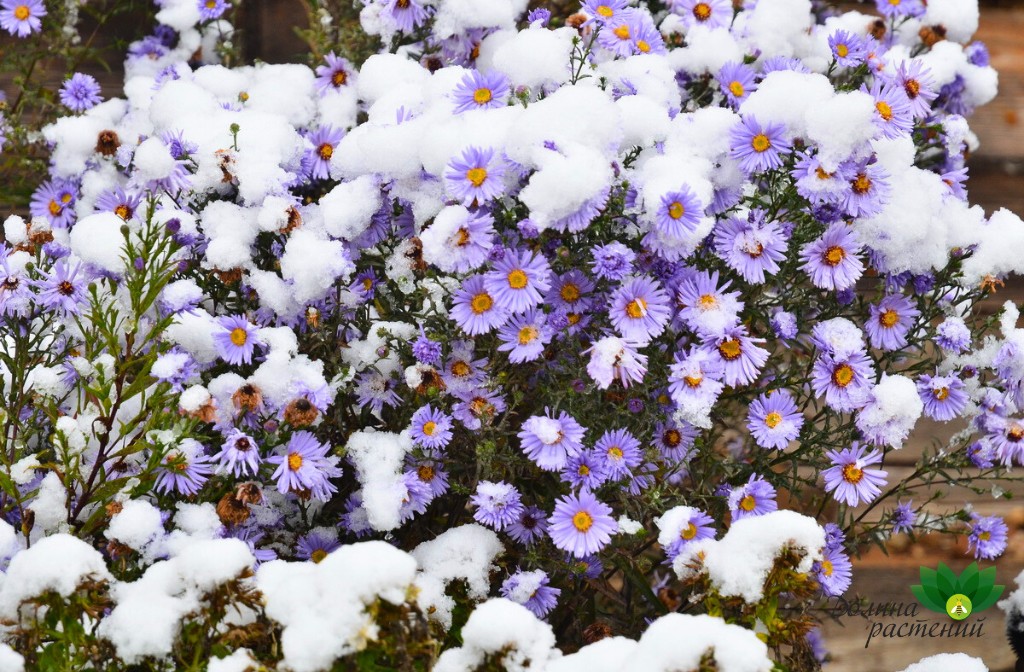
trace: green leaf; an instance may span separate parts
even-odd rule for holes
[[[910,588],[916,599],[926,608],[930,610],[945,613],[945,605],[933,599],[928,592],[928,588],[934,591],[935,589],[930,587],[926,587],[922,585],[911,585]]]
[[[972,599],[972,604],[974,600],[974,594],[977,589],[980,582],[980,575],[978,569],[977,562],[974,562],[966,568],[960,575],[958,579],[958,591]]]
[[[944,598],[946,599],[957,593],[957,578],[955,573],[944,563],[939,563],[937,575],[937,587]]]
[[[996,585],[988,588],[989,594],[984,598],[977,601],[972,601],[972,612],[979,612],[989,608],[995,604],[1001,596],[1005,589],[1004,585]]]
[[[935,570],[922,566],[920,569],[920,578],[922,586],[930,586],[935,587],[937,584],[937,573]]]
[[[996,567],[990,567],[980,572],[979,577],[979,586],[988,586],[990,587],[995,586],[996,576]]]

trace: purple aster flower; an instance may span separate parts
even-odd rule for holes
[[[867,57],[867,47],[863,39],[844,30],[837,30],[829,36],[828,43],[834,59],[840,67],[854,68],[860,65]]]
[[[59,93],[61,103],[74,112],[81,112],[89,109],[101,102],[100,86],[93,76],[82,73],[76,73],[65,82]]]
[[[218,460],[223,470],[230,472],[236,477],[255,476],[258,472],[262,461],[258,446],[254,439],[238,429],[234,428],[226,435],[220,452],[213,456],[213,459]]]
[[[644,15],[640,21],[635,24],[632,37],[634,53],[639,54],[657,54],[662,55],[667,53],[663,37],[650,18]]]
[[[948,317],[936,327],[935,343],[944,350],[953,354],[960,354],[970,349],[972,342],[972,336],[970,330],[961,318],[955,317]]]
[[[788,340],[794,339],[799,333],[796,316],[792,313],[786,311],[778,310],[772,315],[771,324],[774,332],[779,339]]]
[[[689,506],[678,506],[666,512],[655,521],[659,529],[658,541],[662,546],[669,561],[674,560],[687,545],[705,539],[711,539],[715,537],[714,520],[703,511]]]
[[[908,502],[900,502],[890,514],[890,522],[892,526],[892,533],[909,533],[913,531],[916,520],[916,515],[912,505],[912,501]]]
[[[528,23],[533,27],[536,25],[540,27],[547,27],[551,17],[551,11],[545,8],[535,8],[528,13],[527,18]]]
[[[734,387],[751,383],[756,379],[769,356],[768,351],[758,346],[757,343],[764,343],[765,339],[749,337],[745,326],[737,325],[728,328],[716,335],[710,335],[703,340],[701,348],[722,362],[722,380],[726,385]]]
[[[548,575],[542,570],[526,571],[520,570],[506,579],[503,583],[500,590],[502,596],[527,608],[538,618],[543,619],[557,604],[557,599],[561,589],[550,587]]]
[[[134,217],[142,201],[142,194],[127,194],[122,187],[118,186],[116,189],[104,192],[96,201],[94,208],[98,212],[111,212],[127,222]]]
[[[888,174],[873,158],[852,164],[847,169],[851,177],[848,182],[848,188],[843,195],[842,207],[849,217],[869,217],[879,213],[886,202],[891,191]]]
[[[761,65],[761,75],[762,79],[772,72],[781,71],[790,71],[805,74],[811,74],[811,70],[798,58],[780,55],[776,55],[764,60]]]
[[[510,91],[510,85],[508,77],[497,71],[492,71],[487,74],[483,74],[477,70],[471,70],[461,80],[453,93],[453,99],[456,105],[454,110],[456,114],[476,109],[488,109],[504,107],[507,103]]]
[[[747,116],[733,128],[730,134],[731,144],[731,156],[739,161],[741,169],[748,175],[758,172],[762,172],[783,166],[785,154],[790,151],[791,147],[784,137],[785,127],[780,123],[770,123],[763,126],[752,116]]]
[[[615,13],[612,17],[604,19],[604,26],[597,34],[597,40],[599,45],[613,54],[623,58],[633,55],[635,51],[634,37],[644,23],[644,19],[650,20],[648,16],[638,10],[631,7],[627,7]]]
[[[42,0],[1,0],[0,5],[0,26],[12,35],[22,38],[26,37],[32,33],[42,31],[41,18],[48,14]]]
[[[761,211],[752,211],[747,219],[732,218],[719,222],[715,229],[714,236],[715,251],[729,267],[736,271],[749,283],[759,284],[764,282],[766,274],[775,274],[779,269],[779,264],[785,257],[788,245],[782,229],[776,221],[765,221],[765,213]]]
[[[411,347],[413,355],[419,362],[429,365],[435,366],[440,365],[442,357],[442,351],[440,343],[427,337],[427,336],[421,324],[419,335],[413,343]]]
[[[312,180],[326,180],[330,178],[330,163],[336,147],[343,137],[345,132],[341,129],[337,129],[330,125],[322,125],[316,131],[309,135],[308,139],[312,146],[306,150],[302,160],[302,171]]]
[[[83,304],[87,301],[86,284],[80,273],[82,267],[81,263],[70,264],[65,260],[59,260],[54,266],[52,270],[45,279],[37,283],[38,294],[37,301],[47,309],[59,311],[66,314],[78,315]]]
[[[720,69],[717,79],[720,88],[730,106],[734,109],[738,109],[741,103],[747,99],[757,88],[755,81],[755,72],[750,66],[735,62],[728,62]]]
[[[688,351],[677,352],[675,362],[670,366],[669,383],[669,394],[679,409],[688,415],[691,422],[695,421],[695,416],[707,418],[711,409],[724,388],[722,381],[724,365],[718,356],[696,346]]]
[[[582,4],[584,11],[592,17],[596,21],[602,24],[615,17],[629,6],[626,0],[585,0]]]
[[[530,309],[525,313],[514,316],[504,325],[499,329],[498,337],[502,343],[497,347],[499,351],[508,352],[509,361],[514,364],[537,360],[543,352],[545,347],[551,340],[552,334],[550,329],[547,325],[544,313],[535,309]]]
[[[320,530],[314,530],[299,538],[296,543],[296,556],[300,559],[319,563],[331,553],[342,546],[336,537]]]
[[[157,491],[163,493],[173,492],[187,496],[193,496],[200,491],[212,472],[212,468],[201,444],[192,439],[185,439],[168,451],[161,460],[155,472],[156,478],[154,486]]]
[[[991,442],[985,439],[976,441],[967,447],[966,452],[968,458],[975,467],[979,469],[988,469],[993,467],[997,457],[995,449]]]
[[[660,204],[654,216],[654,223],[656,228],[665,235],[672,238],[681,238],[694,232],[704,214],[704,208],[700,201],[691,189],[686,185],[682,185],[678,191],[670,192],[662,196]]]
[[[680,16],[688,29],[698,25],[710,28],[719,28],[729,26],[733,18],[733,3],[729,0],[675,0],[669,3],[672,11]]]
[[[899,64],[895,76],[895,82],[903,91],[911,108],[913,115],[917,118],[927,117],[931,112],[931,103],[938,95],[935,90],[929,69],[919,59],[912,59]]]
[[[587,367],[587,372],[600,389],[608,389],[614,381],[618,380],[626,389],[634,382],[642,382],[647,370],[647,356],[639,353],[638,344],[609,335],[597,341],[588,349],[583,351],[582,355],[591,355]]]
[[[338,456],[327,456],[331,446],[326,443],[320,443],[312,433],[302,430],[293,435],[282,454],[267,458],[267,463],[279,465],[271,477],[277,481],[277,490],[283,494],[290,492],[301,494],[308,493],[320,501],[326,501],[338,490],[328,479],[340,476],[342,472],[337,466]]]
[[[663,461],[679,463],[689,459],[691,449],[699,433],[695,427],[685,422],[680,422],[672,421],[659,423],[653,430],[652,445],[658,450]]]
[[[763,478],[756,474],[752,474],[745,484],[731,488],[728,497],[728,505],[734,521],[747,517],[763,515],[778,509],[775,488]]]
[[[225,0],[197,0],[197,4],[200,12],[200,16],[203,21],[211,21],[220,18],[232,6]]]
[[[545,257],[528,250],[513,250],[506,252],[502,258],[494,263],[493,269],[485,275],[485,287],[499,306],[514,313],[520,313],[540,304],[544,295],[550,288],[551,269]]]
[[[973,41],[964,48],[964,53],[968,60],[971,64],[980,67],[985,67],[990,65],[990,54],[984,42],[978,41]]]
[[[865,325],[865,329],[872,347],[885,351],[895,351],[905,348],[908,344],[907,335],[920,316],[920,312],[908,298],[901,294],[891,294],[882,299],[879,303],[870,305],[870,316]]]
[[[866,85],[861,88],[875,99],[875,112],[874,123],[884,137],[892,139],[904,136],[910,133],[913,128],[913,113],[904,93],[895,84],[876,77],[869,90]]]
[[[332,51],[325,56],[325,63],[316,67],[317,83],[318,92],[322,95],[330,91],[337,91],[348,85],[352,84],[356,70],[346,59],[339,57]]]
[[[151,369],[150,373],[160,381],[169,384],[174,392],[181,393],[185,388],[185,383],[197,372],[198,368],[192,356],[175,345],[174,347],[158,356]]]
[[[459,199],[467,207],[486,203],[499,196],[504,192],[503,178],[505,171],[504,162],[492,148],[469,147],[463,151],[458,158],[453,158],[449,163],[445,178],[446,191],[454,198]]]
[[[536,506],[526,506],[522,511],[516,521],[508,524],[507,532],[512,539],[527,546],[531,546],[539,540],[545,537],[547,533],[547,514]]]
[[[452,392],[460,401],[453,406],[453,414],[468,430],[479,430],[484,424],[491,425],[497,415],[504,412],[506,408],[506,404],[502,396],[496,392],[482,387],[477,387],[469,389],[457,389]]]
[[[680,309],[678,315],[692,331],[705,336],[717,334],[739,323],[739,313],[744,305],[738,298],[739,292],[727,292],[732,283],[727,280],[719,287],[719,271],[710,272],[703,271],[694,274],[680,284],[677,291],[676,302]]]
[[[750,404],[747,427],[759,447],[766,449],[782,450],[798,437],[805,419],[789,392],[785,390],[777,390],[770,393],[761,395]]]
[[[446,493],[449,489],[448,474],[440,457],[440,451],[429,451],[422,457],[407,456],[407,462],[413,468],[405,472],[407,476],[412,475],[430,491],[428,495],[431,500]]]
[[[224,361],[235,365],[248,364],[252,361],[255,345],[263,346],[264,344],[257,334],[258,327],[248,321],[244,315],[223,316],[215,320],[220,328],[213,333],[213,340],[219,355]]]
[[[973,551],[976,558],[983,558],[989,560],[993,560],[1001,555],[1007,549],[1008,527],[1000,516],[984,516],[974,513],[968,538],[968,552]]]
[[[632,470],[641,464],[643,457],[640,442],[626,429],[616,429],[605,432],[594,446],[594,453],[603,458],[603,467],[609,481],[616,481],[629,476]]]
[[[988,438],[991,442],[995,456],[997,456],[1004,466],[1011,467],[1015,461],[1024,465],[1024,423],[1020,420],[1012,418],[1008,419],[990,415],[989,419],[990,423]]]
[[[355,388],[358,404],[362,406],[367,406],[376,414],[380,414],[384,406],[395,407],[401,402],[401,398],[395,391],[395,380],[376,371],[363,371],[357,379]]]
[[[518,520],[524,509],[521,499],[521,495],[515,487],[503,481],[498,482],[482,481],[477,484],[476,493],[470,499],[471,504],[478,508],[474,514],[474,520],[494,529],[500,531],[510,524]]]
[[[19,316],[27,315],[31,307],[33,297],[30,288],[30,281],[21,265],[12,268],[7,256],[0,256],[0,315]]]
[[[385,20],[390,20],[399,31],[405,33],[411,33],[426,22],[429,16],[428,10],[415,0],[388,0],[380,16]]]
[[[604,468],[603,456],[596,454],[592,451],[585,451],[570,457],[561,474],[561,480],[570,484],[571,488],[594,490],[608,480],[608,475]]]
[[[74,183],[66,180],[55,179],[41,184],[32,195],[30,206],[30,212],[33,217],[45,217],[49,222],[52,228],[67,228],[75,221],[76,215],[73,207],[76,199],[76,189]]]
[[[424,256],[431,263],[446,272],[464,273],[477,269],[488,260],[488,256],[494,246],[493,216],[483,211],[470,211],[461,206],[452,206],[444,210],[435,220],[433,224],[421,233],[420,238],[424,247]]]
[[[434,409],[429,403],[418,409],[413,415],[410,421],[411,437],[418,445],[431,449],[438,449],[445,448],[449,443],[453,435],[452,430],[452,418],[438,409]]]
[[[852,583],[852,565],[846,553],[838,548],[825,548],[823,552],[823,559],[814,564],[813,570],[824,594],[831,597],[837,597],[845,593]]]
[[[861,276],[864,270],[864,264],[857,255],[862,251],[862,245],[852,230],[844,224],[838,223],[826,230],[822,237],[804,246],[799,254],[802,262],[801,268],[806,272],[815,286],[829,290],[840,290],[852,287]]]
[[[589,305],[589,294],[594,290],[594,284],[583,272],[574,269],[555,277],[545,298],[555,307],[564,306],[572,309],[583,308]]]
[[[557,418],[552,416],[550,410],[546,409],[544,416],[532,416],[523,423],[521,431],[517,435],[520,440],[523,452],[542,469],[548,471],[559,471],[565,467],[569,457],[579,454],[583,450],[582,439],[587,430],[565,411],[560,412]]]
[[[963,200],[967,200],[967,193],[965,185],[968,178],[968,172],[969,170],[967,166],[954,170],[952,170],[942,173],[940,177],[947,188],[947,195]]]
[[[641,344],[647,343],[663,332],[671,316],[668,296],[658,282],[647,276],[642,276],[628,281],[620,286],[611,296],[610,318],[613,326],[626,339]]]
[[[890,17],[902,17],[919,16],[924,14],[926,9],[922,0],[875,0],[876,7],[883,16]]]
[[[612,281],[621,280],[631,273],[636,256],[634,252],[618,241],[592,248],[591,253],[593,260],[591,264],[592,271],[597,278]]]
[[[470,336],[476,336],[487,332],[506,323],[510,317],[507,310],[496,303],[493,295],[486,287],[485,276],[475,275],[466,279],[460,289],[456,291],[453,297],[453,306],[450,313],[452,318],[458,326]]]
[[[611,535],[617,532],[619,526],[611,516],[612,508],[600,501],[588,491],[582,491],[577,495],[570,495],[559,498],[556,503],[554,512],[550,518],[548,533],[557,549],[566,551],[578,559],[601,551],[611,540]]]
[[[839,412],[850,412],[859,407],[865,400],[864,395],[873,385],[874,368],[871,361],[863,352],[855,352],[843,357],[824,354],[816,360],[813,366],[811,385],[818,398],[824,396],[828,406]]]
[[[869,467],[882,461],[884,455],[878,448],[865,455],[866,448],[855,441],[850,447],[838,451],[832,450],[825,453],[834,465],[822,472],[826,492],[831,492],[836,500],[855,507],[862,502],[872,502],[881,492],[880,487],[885,485],[887,472]]]

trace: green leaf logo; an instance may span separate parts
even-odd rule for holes
[[[939,563],[937,571],[924,566],[920,568],[920,584],[910,586],[911,591],[917,600],[927,609],[947,615],[957,620],[965,618],[971,613],[982,611],[994,605],[1004,591],[1004,586],[995,584],[996,567],[980,570],[976,561],[970,565],[958,577],[945,563]]]

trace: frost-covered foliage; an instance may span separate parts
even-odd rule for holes
[[[359,21],[381,50],[359,65],[330,52],[314,65],[216,65],[229,3],[162,0],[156,31],[128,48],[123,96],[100,100],[84,77],[68,83],[68,113],[44,128],[50,171],[33,195],[29,217],[9,216],[0,266],[0,427],[0,554],[9,564],[0,590],[5,660],[82,669],[276,669],[617,670],[798,670],[820,666],[814,607],[850,588],[852,554],[893,534],[944,531],[968,535],[972,554],[993,560],[1006,546],[1006,524],[953,506],[940,516],[934,484],[952,481],[986,489],[1024,459],[1024,332],[1010,303],[995,315],[978,309],[1007,275],[1023,271],[1024,223],[1005,209],[989,217],[967,201],[965,156],[978,145],[965,117],[996,94],[996,74],[976,41],[977,5],[965,0],[878,2],[880,15],[838,11],[809,0],[628,2],[590,0],[568,17],[515,0],[367,1]],[[898,479],[885,467],[923,418],[954,423],[960,431]],[[326,4],[317,36],[331,35]]]

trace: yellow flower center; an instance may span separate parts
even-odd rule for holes
[[[334,87],[339,87],[345,85],[347,82],[347,73],[343,70],[338,70],[333,73],[331,77],[331,81]]]
[[[333,154],[333,146],[328,143],[322,143],[318,148],[317,152],[321,159],[325,161],[329,161]]]
[[[324,549],[318,549],[313,551],[310,558],[314,563],[319,563],[326,558],[328,554]]]
[[[752,148],[758,153],[762,153],[768,150],[771,146],[771,142],[767,135],[760,133],[753,137],[751,144]]]
[[[717,303],[717,298],[712,294],[705,294],[700,296],[699,300],[700,308],[703,310],[708,310],[716,307]]]
[[[435,422],[431,421],[427,421],[422,428],[422,433],[427,436],[433,436],[437,426]]]
[[[816,175],[818,179],[823,180],[830,179],[834,177],[834,173],[830,173],[826,171],[820,166],[815,169]]]
[[[417,468],[417,475],[420,480],[424,482],[432,481],[435,475],[435,471],[433,467],[429,465],[422,465]]]
[[[863,471],[854,464],[847,464],[842,469],[842,475],[844,480],[855,485],[861,481],[863,477]]]
[[[780,413],[776,412],[770,412],[765,418],[765,423],[768,428],[773,429],[781,423],[783,419]]]
[[[474,102],[479,105],[483,105],[490,102],[493,96],[491,90],[487,88],[479,88],[474,91],[473,98]]]
[[[832,377],[833,382],[840,387],[844,388],[850,384],[854,377],[854,371],[850,365],[843,363],[838,366],[833,372]]]
[[[570,326],[577,324],[581,320],[582,316],[580,313],[568,313],[566,317]]]
[[[676,429],[670,429],[663,433],[663,442],[671,448],[678,446],[682,440],[681,434]]]
[[[30,11],[28,6],[24,5],[18,5],[13,11],[14,16],[16,20],[23,21],[28,19],[30,15]]]
[[[936,400],[941,401],[946,400],[949,396],[949,387],[942,387],[937,389],[933,389],[933,395]]]
[[[581,292],[578,286],[573,283],[565,283],[560,290],[560,295],[563,300],[569,303],[573,303],[579,300],[581,296]]]
[[[1007,432],[1007,439],[1015,443],[1020,442],[1024,437],[1024,427],[1016,423],[1011,426]]]
[[[908,98],[914,99],[919,95],[921,86],[917,80],[913,79],[909,79],[904,83],[904,88]]]
[[[748,512],[753,510],[756,506],[756,501],[753,496],[748,494],[741,499],[739,505],[741,509]]]
[[[489,294],[482,292],[474,296],[471,301],[470,306],[474,314],[480,315],[490,310],[493,305],[493,300]]]
[[[578,476],[585,476],[589,475],[590,471],[591,471],[589,467],[585,464],[581,464],[578,468]]]
[[[739,340],[734,338],[730,338],[719,345],[718,350],[723,358],[730,361],[734,360],[740,356],[741,352],[741,344]]]
[[[288,457],[287,463],[290,470],[295,471],[299,470],[303,464],[303,460],[302,456],[298,453],[291,453]]]
[[[538,338],[539,334],[538,330],[532,326],[525,326],[518,331],[518,341],[520,345],[526,345]]]
[[[240,347],[246,344],[248,335],[245,329],[239,328],[234,328],[230,333],[230,340],[233,345]]]
[[[456,235],[456,245],[460,247],[467,245],[470,241],[470,236],[468,231],[465,227],[461,227],[458,231]]]
[[[821,564],[821,570],[823,575],[827,577],[832,576],[834,569],[832,562],[828,560],[823,560]]]
[[[471,367],[464,361],[460,360],[453,363],[451,369],[451,373],[455,376],[460,378],[465,377],[471,373]]]
[[[613,446],[608,449],[607,454],[610,458],[617,461],[622,459],[624,455],[622,449],[617,446]]]
[[[845,259],[846,253],[842,247],[837,246],[833,246],[828,248],[822,256],[823,262],[830,266],[835,267]]]
[[[510,288],[518,290],[524,289],[528,283],[528,277],[524,271],[520,269],[515,269],[507,274],[507,280]]]
[[[591,515],[584,511],[579,511],[573,516],[572,521],[573,526],[580,532],[586,532],[593,526],[593,519]]]
[[[481,167],[472,168],[465,172],[466,177],[474,187],[479,187],[486,181],[488,173],[486,169]]]
[[[51,200],[48,206],[48,210],[52,216],[56,216],[60,214],[63,208],[61,205],[54,200]]]
[[[845,58],[849,53],[849,49],[847,45],[839,43],[836,47],[836,52],[837,56],[841,58]]]
[[[987,531],[982,531],[978,536],[981,541],[989,541],[991,538],[991,532]]]
[[[640,319],[647,314],[647,304],[645,300],[638,297],[626,305],[625,310],[628,317],[632,319]]]
[[[612,32],[615,36],[622,40],[626,40],[630,38],[630,30],[628,24],[623,24],[615,28]]]
[[[891,121],[893,114],[891,106],[885,101],[877,101],[875,107],[881,117],[885,121]]]
[[[122,219],[127,221],[132,215],[132,211],[130,207],[126,204],[121,204],[116,206],[113,213]]]
[[[695,525],[691,521],[686,527],[682,529],[680,535],[681,539],[685,540],[689,540],[693,539],[696,535],[698,530]]]
[[[615,14],[612,8],[606,5],[601,5],[596,8],[597,14],[603,17],[608,18],[612,17]]]
[[[684,380],[689,387],[693,388],[697,388],[701,384],[703,380],[703,375],[699,374],[685,376],[683,380]]]
[[[738,98],[744,96],[745,90],[741,82],[737,81],[734,81],[729,84],[728,88],[731,93]]]
[[[701,2],[695,5],[692,11],[693,14],[696,19],[701,22],[705,22],[711,17],[712,11],[711,7],[707,3]]]
[[[644,40],[639,40],[637,43],[637,49],[642,53],[649,53],[651,49],[649,43]]]
[[[894,309],[888,309],[879,314],[879,322],[882,327],[887,328],[892,328],[899,322],[899,315]]]
[[[852,190],[858,194],[865,194],[872,188],[872,182],[865,173],[860,173],[851,183]]]
[[[668,213],[669,217],[675,220],[678,220],[684,216],[686,212],[685,207],[681,202],[675,201],[668,206]]]

